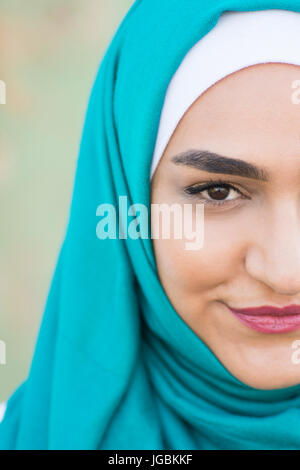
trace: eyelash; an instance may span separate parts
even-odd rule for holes
[[[223,187],[221,188],[231,189],[240,194],[244,198],[248,198],[240,190],[230,183],[220,179],[221,180],[210,180],[206,183],[202,184],[193,185],[184,189],[184,192],[191,196],[196,196],[200,193],[206,190],[213,188],[218,188]],[[206,205],[215,206],[215,207],[222,206],[226,204],[235,203],[235,200],[228,200],[230,201],[222,200],[212,200],[204,199]]]

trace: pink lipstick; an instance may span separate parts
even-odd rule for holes
[[[282,308],[271,306],[263,306],[251,308],[236,309],[228,307],[233,314],[245,325],[260,332],[267,333],[283,333],[293,331],[300,328],[300,306],[296,305],[290,305]]]

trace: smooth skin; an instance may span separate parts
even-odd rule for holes
[[[292,343],[300,338],[300,328],[295,331],[282,333],[265,333],[256,331],[241,323],[228,308],[245,308],[265,305],[281,307],[291,304],[300,305],[300,105],[293,102],[293,82],[300,79],[300,66],[274,63],[255,65],[231,74],[215,84],[197,99],[182,118],[171,138],[152,179],[151,188],[151,204],[204,204],[204,246],[198,251],[185,250],[185,239],[154,239],[153,244],[158,271],[163,288],[176,311],[190,327],[206,344],[228,370],[241,381],[255,388],[268,389],[287,387],[300,383],[300,365],[292,362]],[[266,180],[257,179],[253,177],[216,173],[174,161],[174,156],[190,150],[206,151],[250,163],[263,170]],[[232,188],[218,186],[209,190],[189,191],[212,180],[230,184]]]

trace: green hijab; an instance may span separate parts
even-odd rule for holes
[[[170,303],[158,279],[151,239],[113,239],[99,240],[96,235],[97,217],[96,210],[100,203],[111,203],[118,209],[119,195],[128,196],[128,205],[140,203],[150,207],[150,168],[161,111],[167,86],[188,50],[215,26],[221,13],[226,10],[300,9],[299,0],[137,0],[127,14],[115,35],[102,61],[90,98],[80,149],[69,221],[53,278],[28,378],[9,399],[4,419],[0,426],[0,449],[296,449],[300,449],[300,385],[278,390],[258,390],[245,385],[230,374],[208,348],[180,317]]]

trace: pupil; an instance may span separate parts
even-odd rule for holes
[[[220,187],[216,187],[214,188],[210,188],[208,191],[208,193],[211,198],[221,200],[227,197],[229,193],[230,189],[228,188]]]

